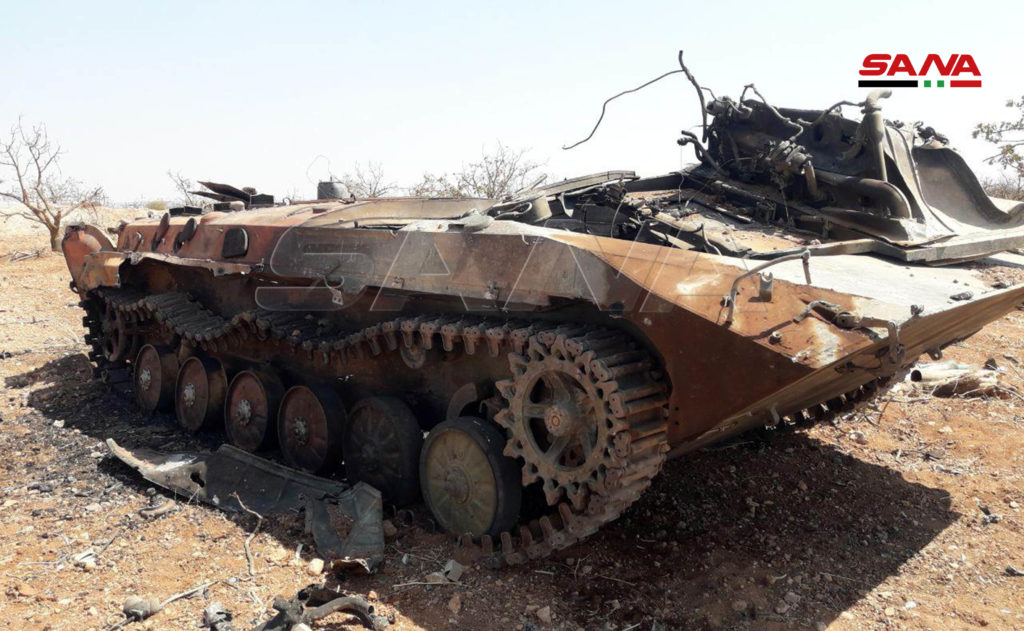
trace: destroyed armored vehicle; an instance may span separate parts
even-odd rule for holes
[[[931,128],[886,122],[881,115],[881,92],[859,103],[860,121],[842,116],[843,103],[823,110],[780,109],[759,98],[714,98],[704,106],[705,127],[679,141],[695,146],[700,163],[681,172],[643,179],[627,171],[602,173],[529,188],[505,199],[359,199],[321,187],[330,198],[275,206],[271,197],[210,182],[214,208],[184,209],[122,225],[114,244],[95,226],[72,226],[62,243],[100,374],[111,382],[127,377],[144,411],[172,410],[185,431],[223,429],[229,443],[305,470],[370,483],[395,505],[424,500],[438,522],[472,553],[515,564],[566,547],[615,519],[643,493],[666,460],[755,427],[820,419],[869,399],[926,352],[933,356],[1023,303],[1024,286],[995,288],[976,261],[1024,245],[1021,206],[988,197],[960,156]]]

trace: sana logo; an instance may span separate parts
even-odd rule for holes
[[[883,79],[862,79],[858,81],[858,87],[882,87],[886,88],[903,87],[924,87],[982,87],[981,73],[972,56],[968,54],[952,54],[945,58],[938,54],[928,54],[919,65],[915,65],[909,56],[901,53],[896,55],[884,54],[869,54],[864,59],[859,74],[863,77],[887,77]]]

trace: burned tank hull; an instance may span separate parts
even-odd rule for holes
[[[511,200],[417,199],[334,200],[173,216],[124,225],[115,244],[93,227],[73,227],[63,241],[74,288],[83,299],[94,359],[109,379],[128,377],[144,410],[174,409],[181,426],[193,431],[226,426],[229,440],[244,449],[279,454],[291,465],[323,474],[343,467],[349,478],[370,482],[395,503],[413,502],[421,493],[442,526],[463,537],[465,553],[515,563],[570,545],[619,515],[643,492],[666,459],[757,426],[822,418],[871,398],[924,353],[936,354],[1024,302],[1024,286],[994,289],[965,261],[1016,246],[1017,229],[986,226],[984,235],[938,234],[916,201],[904,217],[893,213],[891,187],[908,199],[898,183],[857,185],[885,191],[860,197],[858,208],[838,208],[849,181],[879,163],[868,155],[844,172],[841,159],[810,176],[814,150],[788,146],[785,169],[765,158],[767,171],[729,172],[724,151],[766,151],[763,142],[743,141],[743,134],[770,136],[777,120],[725,110],[701,165],[682,173],[643,179],[628,172],[601,173],[521,192]]]

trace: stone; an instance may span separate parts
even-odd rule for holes
[[[426,575],[424,581],[430,584],[443,584],[449,582],[445,576],[440,572],[433,572]]]
[[[741,600],[737,600],[732,603],[732,608],[735,612],[740,613],[746,613],[749,606],[748,601]]]
[[[790,607],[784,600],[780,600],[776,605],[774,609],[776,614],[783,615],[789,611]]]
[[[307,573],[314,576],[318,575],[322,573],[324,569],[325,564],[324,559],[314,558],[310,560],[310,561],[307,567]]]
[[[795,605],[799,603],[801,599],[799,595],[792,591],[788,591],[784,597],[785,602],[791,605]]]
[[[398,529],[391,520],[384,520],[382,523],[383,532],[386,538],[390,538],[395,537],[398,533]]]
[[[39,593],[36,589],[30,585],[26,583],[21,583],[17,585],[17,593],[22,596],[29,598],[34,597]]]
[[[456,593],[451,596],[448,602],[448,607],[452,614],[458,614],[461,610],[462,604],[460,595]]]
[[[536,611],[536,615],[538,619],[542,622],[546,624],[550,624],[553,616],[551,610],[549,606],[545,606],[540,608]]]
[[[442,570],[445,577],[452,582],[459,582],[465,571],[465,566],[464,566],[453,559],[447,561]]]
[[[272,547],[267,556],[273,562],[279,564],[286,560],[289,555],[289,551],[280,545]]]

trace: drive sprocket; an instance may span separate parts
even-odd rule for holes
[[[531,335],[520,352],[508,355],[513,378],[496,383],[508,406],[497,414],[495,420],[508,431],[505,454],[522,459],[524,486],[540,481],[549,506],[566,498],[577,512],[589,506],[592,496],[605,496],[619,486],[622,476],[628,474],[637,461],[653,455],[661,461],[666,441],[664,412],[666,384],[656,376],[653,358],[623,333],[611,330],[564,327]]]

